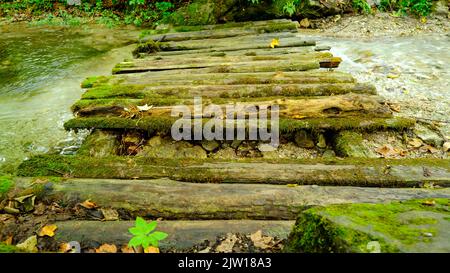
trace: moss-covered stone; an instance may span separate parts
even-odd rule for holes
[[[90,156],[95,157],[104,157],[118,154],[120,142],[119,142],[117,134],[113,132],[96,130],[90,134],[86,139],[78,151],[78,154]]]
[[[359,132],[347,131],[343,131],[336,135],[335,142],[335,150],[338,156],[347,157],[373,157],[371,158],[377,157],[365,144],[364,146],[364,141],[361,133]]]
[[[433,200],[414,200],[384,204],[351,204],[312,208],[301,213],[291,233],[287,246],[287,250],[293,252],[369,252],[376,251],[379,245],[381,252],[450,252],[450,223],[447,219],[450,215],[449,199],[435,199]]]

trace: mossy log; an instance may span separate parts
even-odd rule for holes
[[[320,131],[337,131],[346,130],[369,131],[385,130],[390,129],[399,131],[413,127],[416,120],[407,118],[368,118],[353,117],[349,118],[305,119],[300,120],[288,119],[279,119],[279,128],[280,134],[291,133],[299,130]],[[170,134],[172,125],[179,118],[169,117],[146,117],[139,119],[134,119],[115,117],[89,117],[87,118],[75,118],[68,121],[63,125],[66,130],[89,129],[109,129],[132,130],[139,130],[148,132],[150,134],[158,133],[165,134]],[[211,119],[203,119],[203,125]],[[223,128],[227,128],[224,120]],[[268,125],[270,130],[270,123]]]
[[[230,63],[235,64],[247,62],[254,62],[256,66],[260,62],[273,61],[292,60],[301,61],[299,60],[326,59],[333,57],[333,54],[329,52],[312,52],[308,53],[301,53],[277,55],[255,56],[210,56],[201,58],[197,57],[192,58],[190,57],[177,58],[169,57],[171,58],[163,57],[151,57],[132,60],[133,67],[144,67],[146,68],[151,67],[158,68],[158,70],[185,69],[200,68],[210,67]],[[124,63],[130,67],[129,62]],[[119,62],[118,67],[122,66]]]
[[[29,160],[24,161],[19,167],[18,172],[19,176],[54,176],[67,175],[80,178],[107,178],[128,179],[133,178],[148,179],[167,178],[179,181],[202,183],[233,183],[274,184],[323,185],[378,187],[415,187],[428,183],[444,186],[450,186],[450,160],[429,159],[391,160],[368,159],[364,160],[351,159],[334,161],[330,160],[267,160],[261,159],[226,161],[215,161],[211,159],[196,160],[187,158],[183,160],[139,157],[120,157],[98,158],[75,156],[46,155],[33,157]]]
[[[256,98],[276,96],[290,97],[301,96],[325,96],[346,94],[350,93],[372,95],[376,94],[376,89],[372,84],[360,83],[310,83],[305,84],[246,84],[224,85],[158,85],[154,86],[150,85],[104,85],[92,88],[87,91],[82,95],[82,99],[130,98],[145,99],[156,99],[160,98],[173,99],[192,99],[197,96],[204,98],[225,98],[237,100],[243,98]]]
[[[108,207],[116,209],[124,209],[138,216],[153,218],[206,220],[213,219],[244,219],[267,220],[295,220],[300,212],[311,206],[350,203],[376,203],[397,200],[406,200],[416,198],[450,198],[449,189],[436,190],[416,189],[386,189],[351,187],[315,187],[307,186],[289,187],[280,185],[204,184],[179,182],[167,179],[145,180],[86,179],[67,179],[56,183],[47,183],[48,192],[42,198],[49,202],[53,201],[64,204],[76,204],[87,200],[91,200],[101,207]],[[32,183],[34,179],[18,178],[16,184],[20,187],[25,188]]]
[[[210,25],[202,26],[181,26],[171,29],[175,32],[165,33],[156,33],[159,31],[148,31],[149,35],[144,35],[140,40],[145,42],[150,40],[157,41],[173,41],[196,40],[204,39],[208,38],[213,39],[251,35],[263,33],[289,32],[293,33],[298,32],[298,22],[292,21],[266,21],[262,23],[255,24],[247,22],[242,24],[237,23],[233,24]]]
[[[244,73],[265,72],[288,71],[303,71],[316,69],[320,69],[320,59],[313,59],[309,60],[284,60],[275,62],[271,61],[248,62],[232,63],[212,63],[177,65],[164,67],[144,66],[135,66],[134,62],[126,62],[117,64],[112,70],[113,74],[135,73],[139,73],[151,71],[161,71],[172,70],[176,71],[183,70],[197,70],[197,73]]]
[[[356,83],[355,78],[349,74],[344,72],[332,71],[315,70],[311,71],[285,72],[238,73],[219,73],[193,74],[187,75],[183,74],[169,73],[171,71],[157,72],[148,72],[128,75],[126,74],[109,76],[91,77],[87,78],[82,84],[82,88],[88,88],[112,85],[144,85],[149,86],[172,85],[232,85],[255,84],[290,84],[349,83]]]
[[[370,252],[379,253],[405,252],[410,253],[424,252],[429,253],[443,252],[447,254],[450,250],[450,224],[449,220],[450,212],[448,207],[450,199],[448,197],[440,199],[423,199],[381,204],[349,204],[312,208],[301,213],[292,232],[289,237],[286,249],[291,252],[308,252],[337,253],[341,252],[348,253],[366,253]]]
[[[304,99],[290,99],[264,100],[249,102],[241,102],[237,100],[228,101],[232,103],[238,102],[237,106],[242,110],[238,111],[246,113],[241,117],[246,118],[250,115],[257,115],[257,109],[271,109],[274,105],[279,107],[279,116],[283,118],[300,119],[314,118],[347,117],[355,116],[360,117],[391,117],[392,113],[388,106],[384,104],[382,98],[375,96],[365,96],[354,94],[336,96],[319,97]],[[114,105],[107,107],[103,106],[80,109],[77,113],[81,116],[88,116],[92,114],[106,113],[107,115],[111,115],[115,114],[119,116],[125,111],[118,106]],[[156,106],[145,112],[140,113],[142,117],[148,116],[157,117],[170,117],[173,111],[175,106]],[[215,118],[226,118],[227,103],[223,105],[218,105],[224,115]],[[202,113],[202,116],[194,116],[197,118],[209,118],[212,113]],[[194,105],[186,105],[190,110],[194,114]]]
[[[205,220],[201,221],[179,220],[177,221],[158,221],[157,229],[170,235],[164,240],[159,242],[159,249],[163,252],[173,250],[189,250],[193,247],[203,244],[205,241],[214,242],[219,238],[224,237],[229,233],[236,234],[250,235],[260,230],[264,236],[274,237],[280,240],[286,239],[293,226],[296,221],[238,220]],[[95,221],[59,221],[55,223],[58,229],[54,238],[59,242],[64,242],[75,241],[79,242],[82,248],[87,247],[95,243],[102,244],[107,243],[119,246],[127,245],[133,235],[127,230],[135,225],[135,221],[109,221],[105,222]]]

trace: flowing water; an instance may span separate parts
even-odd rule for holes
[[[390,38],[382,37],[371,39],[346,39],[318,37],[320,44],[332,46],[332,52],[344,60],[338,70],[351,72],[359,81],[372,83],[377,87],[378,93],[390,102],[398,103],[400,112],[396,115],[417,118],[426,122],[437,122],[443,136],[450,138],[450,50],[450,35],[438,34]]]
[[[56,149],[69,148],[81,142],[77,135],[63,130],[63,123],[72,117],[70,107],[80,96],[82,92],[80,84],[85,77],[96,75],[108,75],[115,64],[131,56],[132,43],[138,35],[138,31],[134,29],[112,29],[97,27],[70,28],[62,27],[33,27],[19,24],[10,26],[0,26],[0,168],[15,166],[24,159],[33,155]]]
[[[24,159],[32,155],[54,150],[64,153],[80,143],[79,136],[63,130],[63,122],[73,117],[69,107],[81,96],[80,82],[87,76],[110,74],[111,69],[117,62],[129,57],[132,46],[123,47],[138,36],[138,31],[125,29],[77,28],[31,27],[24,25],[0,26],[0,166],[14,166]],[[380,38],[369,40],[360,40],[320,37],[314,37],[322,44],[330,45],[334,54],[345,59],[339,70],[350,72],[360,80],[375,83],[380,94],[389,100],[401,104],[401,115],[444,121],[442,129],[444,135],[449,135],[449,125],[450,99],[450,75],[448,66],[450,62],[450,37],[443,35],[430,35],[420,37]]]

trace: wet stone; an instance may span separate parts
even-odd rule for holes
[[[294,142],[300,147],[305,148],[313,148],[315,145],[311,135],[306,132],[307,131],[301,130],[295,134]]]

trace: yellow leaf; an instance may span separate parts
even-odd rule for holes
[[[287,184],[288,187],[296,187],[299,185],[297,184]]]
[[[270,47],[272,48],[276,48],[274,47],[281,45],[279,43],[279,39],[275,38],[275,40],[274,38],[270,44]]]
[[[95,252],[98,253],[117,253],[117,247],[115,245],[111,244],[104,244],[99,247],[100,248],[95,249]]]
[[[89,199],[87,200],[82,203],[80,203],[81,206],[87,209],[91,209],[96,208],[98,207],[96,203],[93,202]]]
[[[423,202],[422,201],[422,205],[430,206],[434,206],[436,204],[434,200],[427,200]]]
[[[6,240],[3,242],[7,245],[12,245],[13,237],[14,236],[8,236]]]
[[[421,23],[425,24],[427,21],[426,17],[421,17]]]
[[[44,226],[39,233],[39,236],[42,237],[46,236],[53,237],[55,235],[55,231],[57,228],[57,226],[55,225],[46,225],[48,226]]]
[[[159,248],[151,246],[148,247],[144,249],[144,253],[160,253]]]

